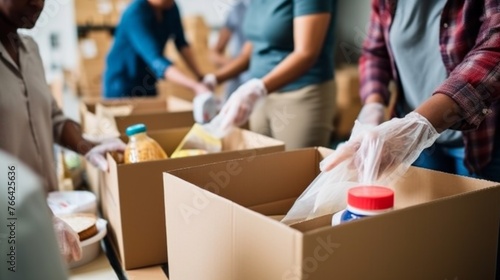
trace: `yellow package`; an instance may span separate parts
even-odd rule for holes
[[[222,151],[222,144],[221,139],[216,137],[205,130],[202,125],[195,123],[172,154],[170,158],[176,158],[185,156],[196,155],[206,153],[214,153]]]

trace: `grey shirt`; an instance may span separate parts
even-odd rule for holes
[[[404,93],[404,103],[402,105],[404,113],[408,113],[416,108],[427,100],[438,86],[447,78],[447,74],[440,51],[439,36],[441,14],[447,0],[405,0],[403,1],[398,1],[397,8],[390,31],[390,42]],[[461,131],[445,130],[437,141],[442,143],[455,141],[461,139]]]
[[[36,175],[17,159],[12,157],[0,150],[0,192],[0,219],[2,223],[0,230],[0,279],[18,280],[45,279],[58,280],[68,279],[68,271],[60,254],[57,241],[53,227],[52,218],[47,205],[45,194],[42,189],[42,183]],[[11,200],[15,202],[13,209],[7,208],[12,204]]]
[[[54,142],[58,142],[62,131],[63,123],[68,120],[57,105],[46,82],[44,70],[37,45],[32,38],[20,35],[19,52],[20,68],[14,62],[2,44],[0,44],[0,127],[1,134],[0,141],[0,148],[18,159],[29,167],[43,179],[43,184],[46,191],[57,190],[57,180],[53,148]]]

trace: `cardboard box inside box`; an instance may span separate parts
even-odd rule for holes
[[[100,189],[102,211],[110,226],[109,233],[112,239],[116,243],[123,266],[127,269],[131,269],[165,263],[167,259],[167,251],[165,233],[165,220],[162,172],[174,169],[238,158],[246,158],[261,154],[283,151],[285,146],[283,142],[241,129],[236,129],[223,139],[223,151],[219,153],[188,157],[131,164],[118,164],[110,155],[108,158],[110,169],[108,173],[103,173],[104,183]],[[152,131],[147,134],[157,141],[167,154],[171,155],[174,150],[191,127],[180,129],[174,129],[159,131]]]
[[[256,157],[252,160],[236,160],[171,171],[164,173],[165,194],[170,279],[204,279],[208,280],[235,279],[243,280],[312,279],[495,279],[500,213],[500,187],[497,183],[452,175],[413,167],[392,186],[396,192],[396,210],[378,216],[366,218],[331,227],[331,214],[291,226],[286,225],[268,216],[286,214],[298,197],[317,175],[319,163],[330,151],[312,148]]]
[[[90,98],[82,99],[80,106],[80,118],[84,132],[89,129],[85,123],[86,115],[91,114],[95,114],[95,107],[98,102],[107,107],[132,105],[132,110],[131,115],[115,117],[115,121],[119,132],[124,133],[126,128],[130,125],[138,123],[143,123],[147,125],[148,130],[154,130],[183,127],[194,124],[194,119],[192,113],[192,103],[173,96],[169,96],[165,98],[132,98],[112,99]]]
[[[192,103],[183,100],[169,95],[167,98],[137,98],[109,100],[103,100],[100,98],[83,98],[80,107],[80,121],[84,133],[88,133],[95,130],[99,124],[95,123],[95,107],[98,102],[106,106],[111,106],[132,105],[133,109],[131,115],[119,117],[115,117],[114,121],[119,132],[124,133],[128,126],[139,123],[144,123],[149,131],[174,128],[186,127],[194,124],[194,119],[192,111]],[[87,184],[91,191],[99,197],[99,189],[103,179],[100,171],[91,164],[86,162],[85,164]],[[94,120],[90,122],[85,120]]]

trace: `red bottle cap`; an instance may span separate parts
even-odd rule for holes
[[[364,186],[360,187],[356,187],[349,189],[348,194],[348,205],[355,208],[365,210],[380,210],[389,209],[394,206],[394,194],[393,190],[385,187],[375,186]]]

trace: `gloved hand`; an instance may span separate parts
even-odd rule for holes
[[[58,242],[59,248],[60,253],[67,263],[80,260],[82,256],[82,250],[78,234],[65,222],[59,218],[53,215],[53,226],[56,236]]]
[[[197,95],[193,100],[193,115],[196,122],[202,124],[207,123],[214,118],[217,114],[220,108],[220,102],[218,98],[211,92],[207,92],[202,94]]]
[[[363,124],[367,124],[376,126],[380,124],[384,121],[385,111],[385,106],[382,104],[377,102],[374,102],[370,103],[366,103],[362,108],[357,118],[358,121]]]
[[[262,80],[258,79],[251,79],[237,88],[237,89],[230,97],[221,109],[221,124],[223,129],[226,129],[231,126],[239,126],[245,123],[248,119],[257,101],[266,96],[268,92]]]
[[[415,161],[423,150],[432,145],[439,135],[439,134],[426,118],[416,112],[412,112],[403,118],[395,118],[375,127],[362,125],[357,121],[350,139],[342,146],[320,163],[320,169],[323,171],[329,171],[342,162],[350,160],[352,164],[351,168],[355,168],[361,178],[368,178],[367,180],[374,181],[384,174],[393,174],[394,171],[405,170]]]
[[[124,152],[127,145],[117,138],[115,138],[103,142],[99,144],[94,147],[85,155],[85,159],[93,165],[103,171],[108,171],[108,164],[105,156],[107,152]]]
[[[212,91],[214,91],[216,86],[217,86],[218,82],[216,78],[215,74],[211,73],[205,75],[202,80],[202,84],[203,84],[209,89]]]

